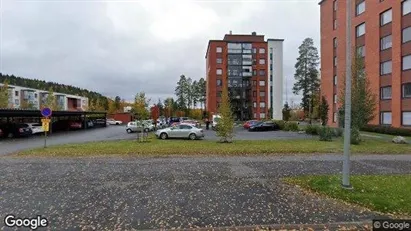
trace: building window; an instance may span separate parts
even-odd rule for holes
[[[380,75],[390,74],[392,71],[392,62],[390,59],[389,61],[383,62],[380,64]]]
[[[334,104],[337,104],[337,94],[334,94],[333,96],[333,100]]]
[[[217,69],[216,72],[217,75],[222,75],[222,69]]]
[[[257,49],[255,48],[253,48],[252,51],[253,54],[256,54],[257,53]]]
[[[217,86],[222,86],[222,80],[221,79],[217,79]]]
[[[37,100],[38,94],[36,92],[34,95],[34,99],[35,97]]]
[[[337,84],[337,80],[338,82],[336,74],[333,78],[334,86],[338,85]]]
[[[216,52],[218,53],[222,53],[222,47],[216,47]]]
[[[257,92],[255,91],[253,91],[253,97],[257,97]]]
[[[392,123],[392,113],[390,112],[381,112],[381,119],[380,123],[383,125],[391,125]]]
[[[253,86],[256,86],[257,85],[257,81],[255,80],[253,80]]]
[[[260,97],[265,97],[265,91],[260,91],[260,95],[259,93]]]
[[[260,119],[265,119],[265,113],[260,113]]]
[[[270,60],[274,59],[273,58],[273,54],[271,52],[270,54]]]
[[[274,65],[270,64],[270,70],[273,70],[273,66]]]
[[[256,108],[257,106],[257,102],[254,101],[253,103],[253,107]]]
[[[392,90],[391,86],[386,86],[388,87],[382,87],[381,90],[381,99],[385,100],[390,99],[391,99],[392,95]]]
[[[333,63],[336,68],[337,64],[337,56],[334,56],[334,60],[332,61],[335,63]]]
[[[334,19],[333,24],[333,29],[336,30],[337,26],[337,21],[338,20]]]
[[[387,35],[389,36],[386,36],[382,38],[381,37],[380,44],[380,49],[383,50],[387,49],[392,47],[392,35]]]
[[[260,102],[260,108],[265,108],[266,106],[265,102]]]
[[[19,96],[19,92],[17,91],[15,91],[15,96]]]
[[[403,83],[402,90],[402,97],[405,98],[411,98],[411,83],[405,83],[404,85]]]
[[[256,115],[258,114],[254,113],[254,119],[258,116]]]
[[[409,27],[404,29],[403,28],[402,35],[402,43],[405,43],[411,41],[411,27]]]
[[[337,11],[337,0],[334,0],[333,5],[333,10],[336,11]]]
[[[265,76],[266,73],[265,70],[259,70],[259,75],[261,76]]]
[[[333,44],[334,48],[337,48],[337,38],[334,38],[333,40]]]
[[[365,34],[365,23],[363,23],[359,25],[356,27],[356,37],[359,37]]]
[[[259,52],[260,54],[264,54],[265,52],[265,48],[259,48]]]
[[[259,64],[263,65],[264,63],[265,65],[265,59],[259,59]]]
[[[259,82],[259,86],[265,86],[265,80],[260,80]]]
[[[411,112],[402,112],[402,125],[407,126],[411,125]]]
[[[365,46],[359,46],[361,47],[357,47],[357,54],[361,57],[365,57]]]
[[[216,64],[222,64],[222,58],[217,58],[216,62],[218,63]]]
[[[365,11],[365,0],[363,1],[358,4],[357,3],[356,10],[356,14],[357,16],[361,14]]]
[[[337,114],[335,111],[333,114],[333,121],[334,123],[337,122]]]
[[[407,15],[407,14],[411,13],[411,0],[406,0],[402,2],[402,13],[403,15]]]
[[[408,56],[403,56],[402,59],[402,69],[403,71],[411,69],[411,55],[406,55]]]
[[[380,14],[380,26],[386,25],[387,24],[391,22],[392,22],[392,9],[390,9]]]

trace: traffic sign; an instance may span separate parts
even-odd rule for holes
[[[42,129],[46,132],[50,131],[49,130],[49,123],[47,122],[43,122],[42,125]]]
[[[47,108],[43,108],[41,111],[42,116],[46,117],[50,117],[52,114],[52,110],[50,108],[46,107]]]
[[[42,118],[44,119],[41,119],[42,123],[50,123],[50,119],[46,118]]]

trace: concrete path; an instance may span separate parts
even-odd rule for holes
[[[342,168],[341,155],[312,155],[307,156],[238,157],[160,158],[36,158],[38,159],[5,157],[0,158],[0,214],[14,214],[20,217],[34,217],[39,214],[49,220],[51,230],[123,230],[165,228],[244,226],[279,224],[317,224],[343,222],[368,222],[377,215],[358,207],[346,205],[331,199],[326,199],[302,192],[298,187],[286,185],[280,181],[281,177],[314,174],[339,174]],[[411,173],[411,155],[362,155],[353,157],[352,174],[388,174]]]

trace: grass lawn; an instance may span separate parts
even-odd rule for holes
[[[351,176],[351,183],[355,189],[351,190],[346,190],[341,188],[341,176],[307,176],[291,178],[285,178],[284,181],[288,183],[300,185],[302,187],[324,195],[339,199],[366,207],[372,210],[380,212],[400,215],[411,216],[411,175],[359,175]]]
[[[229,144],[206,140],[199,140],[195,141],[185,140],[161,140],[151,137],[148,143],[140,143],[132,140],[122,141],[113,141],[95,142],[79,144],[70,144],[54,146],[23,151],[16,154],[20,155],[39,156],[74,156],[119,155],[156,156],[181,155],[203,155],[207,154],[226,155],[242,155],[265,154],[287,154],[310,153],[343,153],[343,147],[342,139],[337,139],[331,142],[323,142],[318,140],[318,137],[306,140],[265,140],[235,141]],[[352,153],[383,154],[404,154],[411,153],[411,145],[397,145],[390,142],[373,139],[367,139],[360,145],[352,145]]]

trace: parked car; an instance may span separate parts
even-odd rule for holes
[[[202,127],[201,126],[201,125],[198,121],[192,120],[187,120],[183,121],[183,123],[192,125],[198,128]]]
[[[246,121],[243,125],[243,127],[244,129],[248,129],[252,126],[259,122],[258,120],[248,120],[250,121]]]
[[[129,122],[126,126],[126,132],[129,133],[138,132],[142,132],[143,127],[141,126],[137,126],[137,123],[135,122]],[[149,132],[151,130],[147,127],[145,127],[144,130],[145,132]]]
[[[83,128],[82,122],[80,121],[69,121],[68,123],[69,129],[74,130]]]
[[[27,124],[30,129],[31,127],[32,133],[33,134],[44,133],[44,128],[43,130],[42,124],[38,123],[26,123],[26,126]]]
[[[120,125],[124,122],[117,120],[112,119],[108,119],[106,120],[107,124],[112,125]]]
[[[180,119],[181,121],[180,117],[170,117],[169,122],[169,126],[170,126],[174,123],[180,123]]]
[[[251,126],[249,129],[250,132],[257,131],[270,131],[279,130],[279,125],[274,122],[268,121],[266,122],[259,122]]]
[[[157,130],[155,134],[157,138],[165,139],[172,138],[187,138],[191,140],[194,140],[202,138],[205,136],[203,130],[196,127],[190,124],[186,124],[182,123],[180,125],[159,130]]]
[[[29,128],[27,124],[13,123],[6,123],[8,124],[4,124],[0,125],[0,127],[2,131],[4,137],[10,137],[8,138],[19,137],[27,137],[32,135],[32,131],[31,128]]]
[[[103,126],[107,124],[105,120],[103,119],[97,119],[93,120],[93,125],[96,126]]]
[[[212,122],[211,120],[212,124],[212,129],[215,130],[216,130],[218,122],[221,118],[221,116],[219,115],[213,115],[212,118]]]

